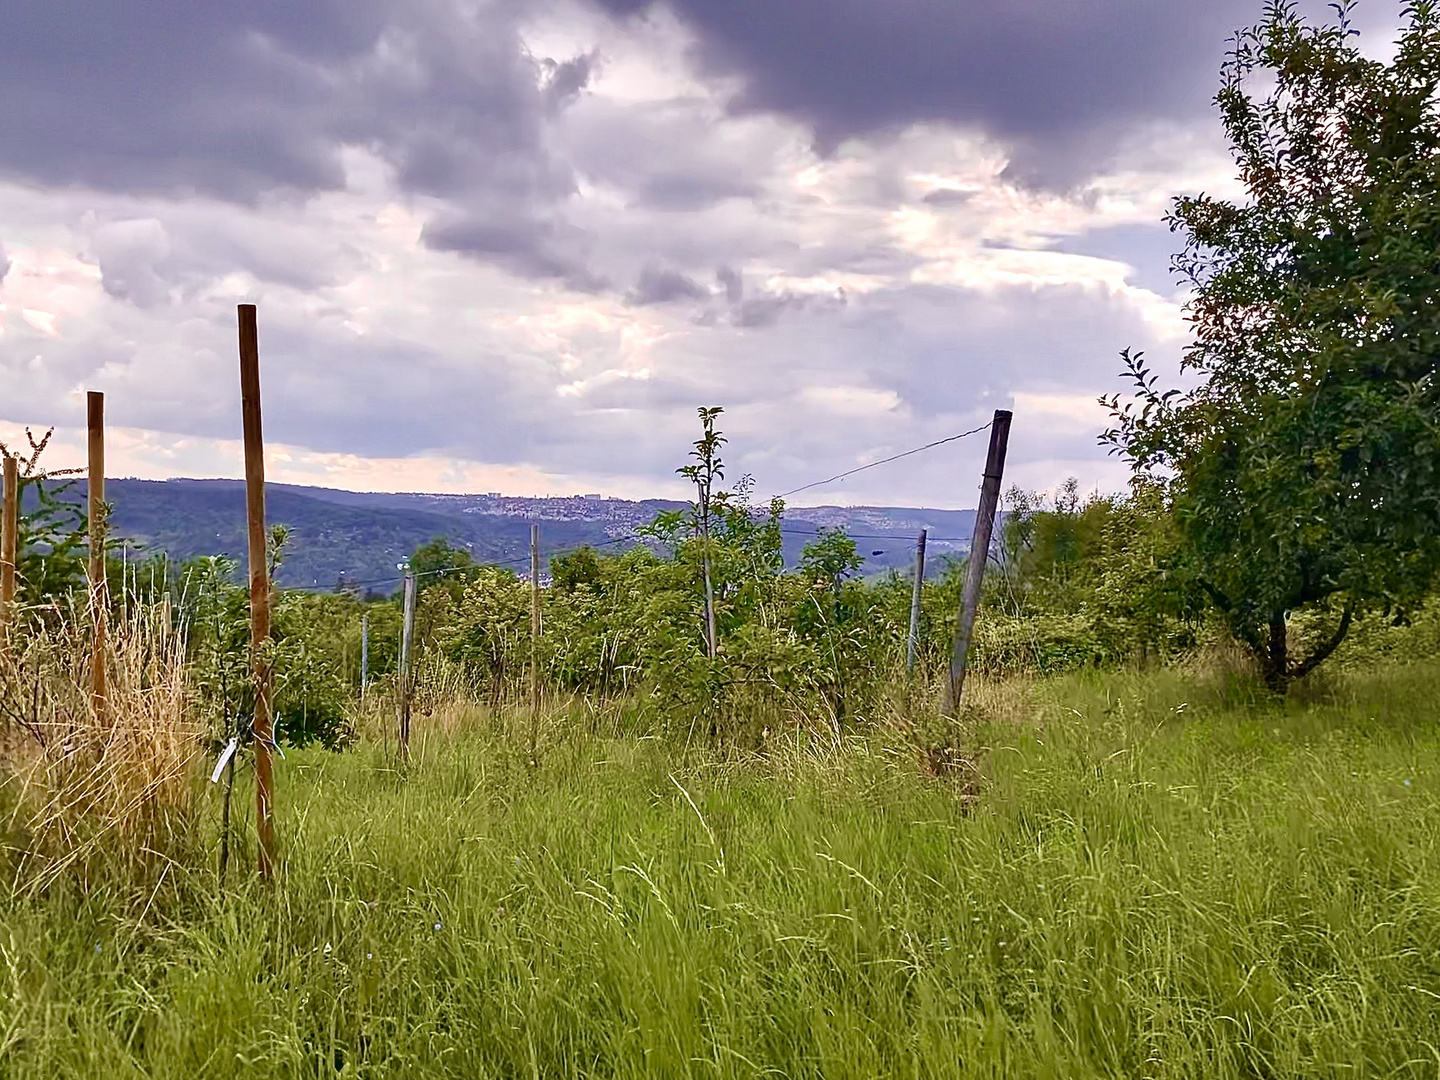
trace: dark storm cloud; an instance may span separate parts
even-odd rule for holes
[[[544,223],[575,187],[571,168],[545,146],[543,126],[589,84],[597,59],[593,53],[561,60],[531,57],[520,37],[523,0],[500,0],[472,5],[446,0],[260,0],[247,4],[169,0],[5,0],[0,15],[0,175],[46,185],[79,185],[123,193],[202,194],[250,204],[277,190],[303,196],[344,186],[343,147],[362,147],[390,164],[402,189],[443,198],[452,210],[425,235],[437,249],[461,252],[532,278],[557,278],[592,290],[600,285],[562,225]],[[105,287],[141,305],[158,303],[167,290],[157,272],[165,262],[150,236],[118,237]]]
[[[785,315],[790,312],[805,310],[816,312],[834,312],[844,308],[845,300],[843,294],[825,295],[800,295],[787,290],[760,293],[747,298],[732,307],[729,318],[733,325],[749,329],[763,328],[773,326]]]
[[[78,184],[124,192],[205,193],[246,202],[275,187],[307,192],[338,187],[344,180],[339,151],[346,142],[371,148],[394,165],[408,187],[443,195],[477,186],[498,190],[511,199],[565,189],[570,181],[540,151],[539,126],[551,101],[573,96],[589,77],[589,60],[554,64],[545,90],[539,63],[525,53],[516,30],[517,6],[506,1],[469,8],[436,0],[253,0],[242,5],[211,0],[5,0],[0,18],[0,174],[51,184]]]
[[[638,306],[667,303],[678,301],[707,299],[710,295],[710,291],[687,275],[671,269],[649,266],[643,269],[635,286],[627,296],[628,303]]]
[[[961,205],[970,201],[975,193],[951,188],[940,188],[925,195],[922,200],[927,205],[944,207]]]
[[[754,196],[755,189],[722,175],[696,176],[674,171],[657,171],[652,175],[645,177],[636,190],[636,201],[640,204],[657,210],[684,211],[702,210],[720,201],[730,198]]]
[[[326,122],[327,90],[315,69],[293,60],[307,56],[321,62],[340,60],[372,45],[379,31],[379,8],[362,3],[265,0],[243,5],[135,0],[122,4],[101,0],[8,0],[0,9],[0,92],[6,105],[0,112],[0,170],[47,183],[79,183],[116,190],[194,188],[240,198],[259,189],[283,184],[308,189],[338,185],[342,174],[330,148],[315,130]]]
[[[459,216],[430,223],[423,229],[422,242],[433,250],[460,253],[500,266],[520,277],[535,280],[557,280],[580,292],[600,292],[609,286],[609,281],[589,268],[588,259],[591,240],[582,230],[558,221]]]
[[[747,329],[772,327],[788,313],[808,312],[813,314],[836,313],[846,308],[846,298],[841,290],[831,294],[798,294],[790,290],[753,290],[747,295],[741,272],[722,265],[715,274],[716,288],[709,288],[682,272],[652,264],[643,268],[634,286],[626,295],[625,300],[633,306],[717,302],[706,306],[694,316],[696,324],[707,326],[727,325]]]
[[[544,150],[543,119],[581,94],[601,60],[595,52],[561,60],[530,57],[518,33],[538,0],[249,0],[5,0],[0,18],[0,173],[48,184],[76,183],[117,191],[197,191],[248,201],[275,187],[308,192],[342,184],[341,143],[368,146],[395,165],[405,187],[447,197],[486,190],[510,202],[557,200],[574,188],[568,169]],[[1065,180],[1098,163],[1119,128],[1138,119],[1196,115],[1208,107],[1227,33],[1260,15],[1260,0],[786,0],[669,0],[700,37],[701,55],[711,68],[745,76],[742,104],[795,116],[813,124],[822,144],[925,119],[976,123],[1014,147],[1016,170],[1034,180]],[[754,189],[718,168],[677,173],[656,161],[636,191],[644,204],[685,210]],[[621,16],[644,10],[649,0],[594,0]]]
[[[702,58],[713,69],[745,76],[741,106],[787,113],[812,124],[822,145],[927,119],[975,124],[1013,147],[1012,169],[1022,180],[1063,185],[1104,164],[1105,146],[1122,127],[1146,119],[1191,118],[1204,113],[1218,84],[1218,69],[1231,31],[1260,17],[1261,0],[839,0],[669,0],[675,12],[699,34]],[[616,14],[637,14],[651,6],[648,0],[597,0]]]
[[[595,71],[599,55],[593,51],[563,62],[548,60],[541,63],[545,73],[544,91],[547,102],[552,109],[562,107],[576,97],[589,83]]]

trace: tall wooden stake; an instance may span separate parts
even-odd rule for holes
[[[541,620],[540,564],[540,530],[538,524],[531,524],[531,654],[530,674],[531,714],[530,754],[532,766],[534,762],[539,725],[540,709],[539,646],[542,629]]]
[[[362,630],[360,676],[361,685],[360,690],[361,702],[364,703],[368,681],[368,663],[369,641],[368,613],[363,613],[362,618]]]
[[[18,521],[19,487],[18,462],[13,456],[5,453],[3,463],[3,508],[0,512],[0,648],[8,648],[10,630],[14,617],[18,552]]]
[[[400,665],[399,755],[402,760],[407,760],[410,731],[412,683],[412,653],[416,582],[414,572],[407,561],[404,568],[403,589],[403,614]]]
[[[946,715],[954,715],[961,700],[968,652],[985,572],[994,520],[998,504],[1012,414],[1006,410],[997,410],[993,417],[988,455],[982,482],[980,503],[977,512],[967,564],[967,570],[949,674],[942,710]]]
[[[907,642],[907,674],[913,674],[919,633],[923,582],[924,578],[927,535],[928,530],[922,529],[918,534],[909,627]]]
[[[108,698],[106,682],[106,630],[108,602],[105,560],[105,540],[107,529],[105,499],[104,397],[102,392],[90,391],[87,395],[88,456],[89,604],[92,626],[92,645],[90,675],[92,708],[97,721],[103,726],[108,713]]]
[[[245,303],[238,308],[240,366],[248,533],[248,562],[251,610],[251,661],[254,690],[253,738],[255,754],[259,873],[267,880],[274,871],[273,809],[273,772],[271,751],[274,741],[271,708],[272,674],[264,646],[270,636],[270,595],[265,517],[264,463],[256,307]]]

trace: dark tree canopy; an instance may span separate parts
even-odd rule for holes
[[[1344,637],[1355,615],[1373,610],[1400,617],[1432,588],[1440,561],[1440,104],[1440,14],[1433,0],[1410,3],[1393,62],[1369,60],[1357,48],[1348,2],[1337,6],[1338,21],[1318,26],[1299,18],[1292,3],[1276,0],[1257,26],[1237,33],[1216,98],[1248,198],[1238,203],[1203,195],[1176,200],[1169,223],[1187,239],[1174,267],[1194,288],[1188,311],[1194,334],[1184,364],[1199,380],[1195,389],[1161,391],[1139,355],[1124,354],[1136,401],[1108,400],[1116,425],[1101,438],[1132,461],[1138,475],[1160,479],[1168,490],[1196,581],[1259,660],[1277,690],[1320,663]],[[1307,606],[1331,610],[1333,629],[1299,650],[1287,639],[1287,616]]]

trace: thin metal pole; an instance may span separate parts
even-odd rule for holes
[[[274,871],[273,806],[273,769],[271,755],[274,739],[271,709],[272,675],[265,645],[270,636],[270,585],[267,558],[264,461],[256,311],[255,305],[238,305],[239,343],[245,468],[251,619],[250,649],[254,696],[253,736],[255,755],[259,874],[269,879]]]
[[[105,559],[105,539],[107,531],[105,493],[104,397],[102,392],[90,391],[87,395],[88,459],[89,590],[89,604],[92,626],[92,644],[90,672],[92,706],[96,720],[103,726],[108,715],[108,698],[106,680],[106,629],[108,604]]]
[[[368,681],[368,663],[369,641],[368,613],[364,613],[362,619],[361,666],[360,678],[361,684],[360,693],[362,705],[365,700]]]
[[[416,581],[415,575],[408,562],[404,567],[403,590],[403,616],[400,667],[400,698],[399,753],[402,760],[408,759],[411,711],[412,673],[412,653]]]
[[[919,633],[923,582],[925,570],[925,559],[927,536],[927,529],[922,529],[918,534],[909,627],[907,642],[907,674],[913,674]]]
[[[10,628],[14,616],[13,611],[16,595],[16,576],[18,556],[18,519],[19,487],[18,464],[16,458],[8,454],[3,454],[3,509],[0,513],[0,648],[8,648]]]
[[[541,695],[539,665],[539,649],[542,630],[541,616],[540,567],[540,529],[538,524],[532,524],[530,560],[531,566],[531,646],[530,681],[531,715],[530,756],[533,765],[539,724]]]
[[[986,567],[995,514],[997,510],[1012,414],[1009,410],[998,410],[994,413],[986,465],[982,480],[980,504],[978,508],[967,563],[967,571],[942,712],[953,716],[961,700],[968,653]]]

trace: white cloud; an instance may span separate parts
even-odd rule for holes
[[[1021,392],[1014,394],[1014,408],[1028,417],[1033,417],[1047,426],[1062,424],[1090,432],[1098,431],[1105,423],[1109,416],[1094,395],[1030,392]]]
[[[803,400],[837,416],[846,417],[857,417],[888,413],[900,407],[901,403],[899,395],[893,390],[879,390],[865,387],[851,386],[821,387],[811,386],[801,389],[800,396]]]

